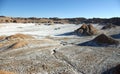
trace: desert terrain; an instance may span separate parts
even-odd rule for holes
[[[66,24],[68,23],[56,24],[48,25],[41,23],[40,24],[36,23],[0,23],[0,70],[3,71],[14,72],[12,73],[5,73],[8,74],[58,74],[115,74],[113,70],[110,70],[120,64],[120,44],[119,46],[120,38],[120,26],[112,27],[108,28],[108,29],[102,27],[105,25],[96,24],[92,24],[92,25],[96,30],[97,28],[97,33],[92,33],[84,32],[84,30],[79,30],[80,27],[84,24]],[[105,42],[107,40],[103,38],[103,44],[100,43],[100,45],[95,43],[94,40],[97,40],[97,36],[102,35],[100,34],[104,34],[109,37],[110,37],[107,42],[112,44],[108,45],[104,44],[104,40]],[[79,34],[81,35],[76,34],[76,30],[78,33],[79,31],[82,33],[87,33],[87,35],[85,35]],[[103,36],[104,38],[104,35],[100,36],[102,37]],[[114,42],[116,43],[118,44],[114,44]],[[111,41],[111,42],[108,41],[112,40]]]

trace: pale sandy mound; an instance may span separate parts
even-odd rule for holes
[[[29,44],[27,41],[19,41],[15,43],[11,46],[8,48],[15,48],[13,49],[17,48],[21,48]]]
[[[19,34],[12,35],[5,38],[9,40],[14,39],[27,39],[34,38],[32,36],[23,34],[17,33]]]
[[[92,26],[94,25],[88,24],[90,25],[85,24],[84,23],[81,27],[76,30],[75,31],[76,34],[79,35],[89,35],[87,36],[92,35],[94,35],[98,33],[98,30],[97,29]]]
[[[16,73],[6,71],[2,71],[1,69],[0,74],[14,74]]]
[[[9,48],[13,48],[13,49],[17,48],[21,48],[29,44],[30,42],[31,44],[31,40],[34,39],[32,36],[18,33],[19,34],[16,34],[8,36],[0,36],[0,42],[1,40],[0,44],[0,48],[5,48],[5,49]]]
[[[112,45],[113,44],[117,44],[115,45],[119,44],[119,41],[116,40],[104,34],[102,34],[98,36],[92,41],[98,42],[96,43],[107,44]]]

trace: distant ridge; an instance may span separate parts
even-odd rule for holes
[[[106,18],[91,18],[89,19],[81,17],[82,18],[59,18],[55,17],[51,18],[44,18],[30,17],[26,18],[20,17],[14,17],[0,16],[0,23],[46,23],[61,24],[67,24],[65,23],[74,24],[88,23],[92,23],[97,24],[95,23],[103,25],[104,24],[110,23],[115,25],[119,25],[120,27],[120,17]]]

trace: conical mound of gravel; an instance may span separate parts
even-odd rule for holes
[[[119,41],[116,40],[104,34],[102,34],[98,36],[92,41],[96,41],[94,42],[98,43],[111,45],[115,44],[115,45],[119,44]]]

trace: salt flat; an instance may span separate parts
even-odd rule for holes
[[[77,44],[92,40],[93,39],[98,35],[88,36],[78,36],[73,33],[72,32],[80,27],[83,24],[78,25],[72,24],[64,24],[46,25],[42,24],[40,25],[34,24],[28,23],[30,24],[14,23],[2,23],[4,24],[0,24],[0,33],[1,37],[3,35],[9,36],[18,33],[30,35],[36,38],[34,39],[30,39],[27,41],[31,43],[26,46],[21,48],[13,49],[8,49],[4,51],[0,51],[0,70],[12,71],[13,72],[19,74],[103,74],[104,72],[120,63],[120,48],[118,47],[107,47],[87,46],[81,46],[77,45]],[[110,35],[119,34],[120,32],[120,27],[118,27],[114,29],[105,30],[101,30],[102,26],[103,25],[94,24],[94,27],[100,30],[100,34],[103,33]],[[116,39],[119,41],[120,41],[120,39]]]

